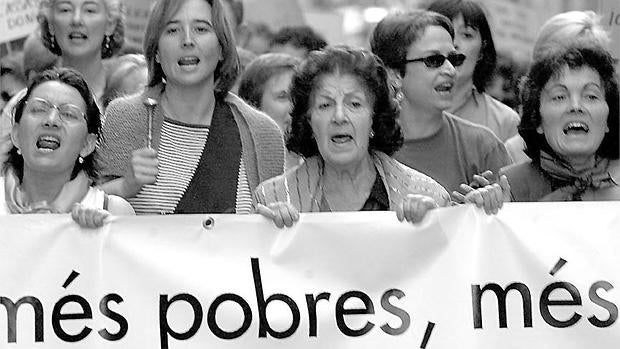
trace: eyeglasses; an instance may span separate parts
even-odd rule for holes
[[[45,99],[36,97],[26,102],[26,107],[25,112],[30,114],[37,118],[48,117],[53,108],[57,110],[60,118],[63,122],[76,122],[86,118],[85,113],[77,106],[73,104],[66,104],[56,105]]]
[[[454,67],[461,66],[466,58],[465,54],[453,52],[445,56],[441,54],[435,54],[428,56],[420,58],[410,59],[406,59],[404,63],[422,62],[429,68],[438,68],[442,66],[447,59]]]

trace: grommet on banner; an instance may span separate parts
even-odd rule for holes
[[[203,226],[205,229],[209,229],[209,230],[213,228],[215,224],[215,221],[213,217],[209,216],[208,215],[204,221],[203,219]]]

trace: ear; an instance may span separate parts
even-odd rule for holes
[[[536,129],[537,133],[542,134],[540,135],[544,134],[544,130],[543,130],[542,126],[538,126]]]
[[[97,141],[97,135],[95,134],[89,133],[86,137],[85,142],[81,151],[80,150],[80,155],[84,158],[91,154],[95,149]]]
[[[10,134],[11,141],[14,146],[18,149],[20,148],[19,135],[19,125],[18,123],[14,123],[14,124],[12,127]]]

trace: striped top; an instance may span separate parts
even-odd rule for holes
[[[128,200],[134,208],[136,214],[172,214],[181,198],[187,189],[193,177],[204,149],[209,132],[208,126],[183,123],[166,117],[162,123],[161,136],[158,152],[159,167],[155,183],[144,185],[140,191],[135,197]],[[252,207],[252,196],[243,159],[241,159],[238,174],[236,197],[236,213],[251,213]]]

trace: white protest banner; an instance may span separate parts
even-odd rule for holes
[[[487,216],[472,205],[433,210],[420,226],[397,222],[394,212],[305,214],[293,228],[280,230],[261,216],[213,215],[214,221],[209,230],[203,226],[203,215],[116,218],[100,230],[80,230],[68,216],[34,215],[0,217],[0,348],[475,348],[618,348],[620,337],[618,318],[620,271],[620,203],[610,203],[565,203],[509,204],[496,216]]]
[[[27,36],[29,34],[37,27],[38,23],[36,17],[41,0],[0,0],[0,43],[7,42],[19,38]]]

